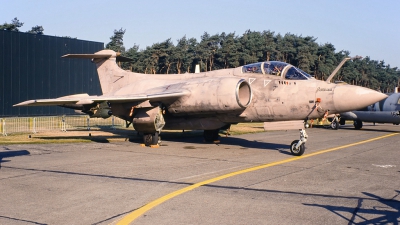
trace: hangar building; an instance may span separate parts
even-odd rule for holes
[[[34,34],[19,32],[0,30],[0,117],[66,115],[75,114],[74,110],[64,108],[56,106],[36,107],[11,107],[17,103],[32,99],[54,98],[67,95],[83,93],[87,93],[90,95],[101,95],[101,89],[95,65],[90,60],[84,59],[72,59],[60,58],[66,54],[91,54],[100,50],[104,49],[104,43],[81,40],[71,38]]]

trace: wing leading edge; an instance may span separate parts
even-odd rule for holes
[[[166,92],[147,94],[124,95],[114,96],[90,96],[87,94],[80,94],[65,96],[59,98],[51,99],[41,99],[31,100],[25,101],[12,106],[44,106],[59,105],[59,106],[71,104],[75,104],[79,105],[90,104],[97,102],[102,102],[107,101],[111,103],[125,103],[141,101],[149,100],[152,101],[157,101],[172,100],[180,98],[180,97],[189,95],[191,93],[188,91],[183,91],[179,92]]]

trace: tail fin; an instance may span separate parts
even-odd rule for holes
[[[61,57],[66,58],[81,58],[92,59],[93,62],[96,63],[97,70],[103,95],[111,93],[120,88],[127,83],[121,82],[128,72],[123,70],[117,65],[116,61],[125,62],[132,61],[131,59],[124,57],[112,50],[102,50],[93,54],[68,54]]]

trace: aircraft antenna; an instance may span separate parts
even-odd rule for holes
[[[327,79],[326,82],[330,83],[331,80],[336,74],[343,65],[347,60],[352,59],[348,57],[346,58],[344,58],[341,62],[335,69]]]
[[[332,73],[326,80],[326,82],[330,83],[331,80],[336,74],[346,61],[352,59],[352,60],[357,59],[361,59],[362,57],[357,55],[357,56],[351,58],[349,57],[344,58],[341,62],[335,69]]]

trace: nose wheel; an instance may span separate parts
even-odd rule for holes
[[[293,155],[297,156],[301,156],[305,151],[305,143],[301,143],[299,147],[296,147],[299,142],[299,140],[295,140],[291,143],[290,148],[290,150]]]
[[[290,150],[292,154],[296,156],[300,156],[304,154],[305,150],[305,143],[307,140],[308,136],[305,130],[306,129],[300,129],[300,139],[298,140],[294,140],[290,145]]]

